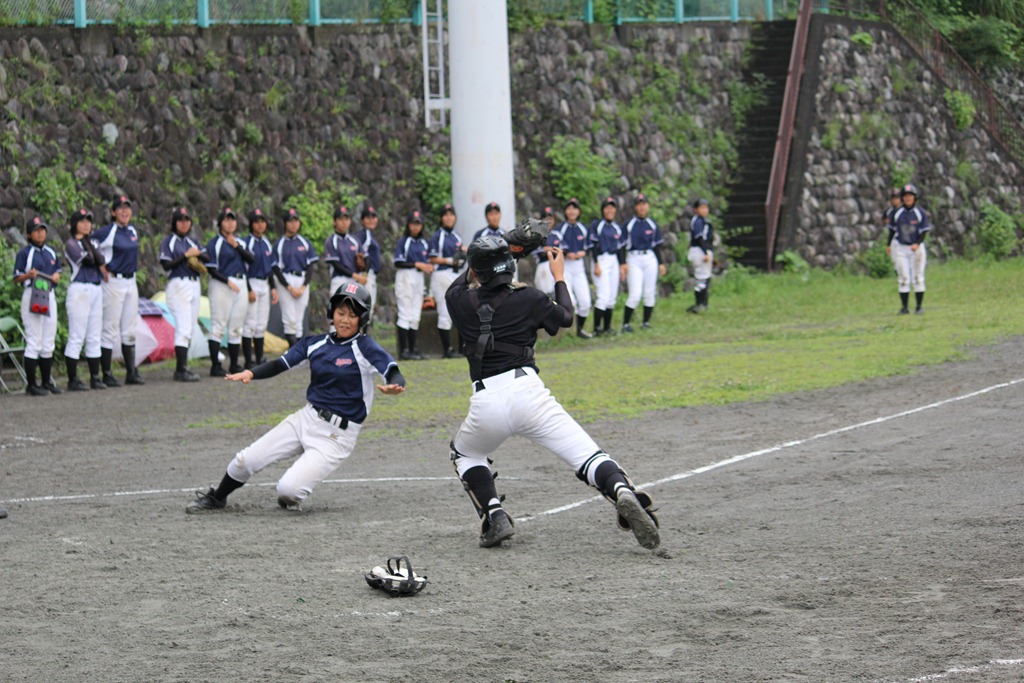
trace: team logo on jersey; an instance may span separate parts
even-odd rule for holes
[[[343,367],[349,365],[353,362],[351,358],[339,358],[335,360],[335,365],[339,367]]]

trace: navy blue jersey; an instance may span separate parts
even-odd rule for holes
[[[422,237],[414,237],[407,235],[400,238],[393,253],[395,265],[402,263],[410,266],[416,263],[428,263],[428,257],[429,243]]]
[[[83,242],[89,240],[94,249],[100,257],[98,246],[90,237],[84,237],[80,240],[70,237],[65,244],[65,258],[72,271],[71,281],[90,284],[101,284],[103,280],[100,268],[102,261],[97,263],[90,250],[86,248]]]
[[[607,254],[617,254],[625,245],[625,235],[623,229],[617,222],[600,219],[593,221],[590,227],[590,238],[592,247],[596,250],[598,255]]]
[[[50,246],[37,247],[30,243],[16,254],[14,273],[15,277],[22,275],[33,269],[42,274],[49,275],[60,272],[62,269],[56,252]],[[32,285],[32,279],[24,280],[23,286],[27,288]]]
[[[374,372],[384,377],[392,366],[398,368],[393,358],[372,338],[360,333],[342,342],[332,334],[303,337],[280,359],[289,370],[306,360],[309,364],[311,378],[306,395],[307,401],[316,408],[327,410],[356,423],[362,423],[370,412],[374,394],[375,383]]]
[[[569,253],[584,251],[590,248],[590,234],[588,229],[584,224],[577,222],[572,224],[564,222],[555,229],[560,236],[562,250]]]
[[[651,250],[663,243],[663,239],[659,228],[652,218],[641,219],[637,217],[632,217],[626,226],[627,240],[627,248],[631,251],[642,251]]]
[[[433,235],[429,242],[428,257],[450,258],[461,249],[462,243],[459,234],[453,230],[440,227]],[[450,264],[437,264],[434,269],[443,270],[452,268]]]
[[[197,279],[199,274],[189,266],[187,261],[183,259],[184,255],[190,248],[197,248],[202,252],[198,258],[206,258],[206,252],[200,244],[189,236],[182,237],[176,234],[169,234],[162,240],[159,252],[159,261],[164,262],[171,262],[181,259],[182,260],[167,273],[169,279],[178,278]]]
[[[491,228],[490,226],[486,226],[475,233],[472,242],[483,236],[504,237],[504,231],[500,228]]]
[[[380,245],[375,238],[372,230],[364,229],[354,236],[359,244],[362,251],[365,255],[367,263],[367,268],[374,273],[379,273],[381,269],[381,249]]]
[[[354,237],[347,233],[343,235],[335,232],[325,240],[324,249],[324,260],[331,265],[333,275],[351,276],[356,270],[356,257],[360,250],[359,243]]]
[[[284,236],[278,239],[275,248],[277,262],[283,272],[288,273],[303,274],[312,263],[316,262],[319,258],[312,244],[302,235],[291,237]]]
[[[236,248],[232,247],[222,235],[218,234],[209,241],[206,248],[207,260],[206,266],[210,269],[214,269],[226,277],[244,277],[247,272],[247,265]],[[243,245],[239,240],[239,246]]]
[[[101,227],[92,234],[94,241],[98,244],[106,262],[108,271],[113,274],[125,276],[133,276],[138,268],[138,255],[139,251],[138,234],[135,227],[131,225],[123,227],[115,222],[108,226]]]
[[[926,235],[932,228],[928,215],[924,210],[916,206],[912,208],[900,207],[893,215],[889,229],[897,241],[906,245],[918,244],[924,241]]]
[[[691,220],[690,227],[690,247],[699,247],[706,253],[710,253],[713,248],[713,231],[711,223],[699,215],[695,215]]]
[[[247,276],[251,279],[267,279],[271,276],[273,267],[277,265],[276,254],[270,240],[265,237],[258,237],[250,235],[238,241],[243,244],[245,248],[253,254],[254,258],[253,262],[249,264]]]
[[[562,247],[562,237],[556,228],[551,230],[550,230],[547,238],[545,242],[545,246],[554,247]]]

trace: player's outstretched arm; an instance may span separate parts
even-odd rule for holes
[[[402,394],[405,390],[406,380],[396,365],[392,365],[388,369],[384,379],[387,384],[377,385],[377,389],[382,393],[392,395]]]
[[[264,363],[251,370],[244,370],[239,373],[229,374],[225,376],[225,380],[239,382],[246,384],[250,383],[253,379],[260,380],[269,378],[277,375],[289,369],[287,364],[282,358],[278,358]]]

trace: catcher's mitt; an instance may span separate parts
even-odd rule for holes
[[[549,228],[546,222],[531,218],[524,221],[503,236],[509,245],[511,255],[516,259],[528,255],[545,244],[549,232]]]
[[[428,582],[427,577],[415,574],[407,556],[396,556],[388,559],[386,567],[375,566],[369,573],[365,574],[365,579],[370,587],[382,590],[393,596],[405,596],[414,595],[420,592]]]
[[[201,275],[207,274],[207,268],[205,265],[198,257],[192,256],[187,259],[187,263],[190,268],[195,272]]]

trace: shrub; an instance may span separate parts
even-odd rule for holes
[[[599,156],[591,150],[589,143],[585,139],[556,136],[553,144],[546,156],[551,165],[550,182],[558,198],[563,202],[574,197],[580,200],[583,216],[598,214],[598,200],[618,188],[618,174],[612,162]]]
[[[973,101],[969,94],[961,91],[951,90],[947,89],[944,93],[944,97],[955,125],[958,130],[963,130],[969,128],[973,123],[977,112]]]
[[[418,195],[427,213],[431,214],[444,204],[450,202],[452,197],[452,179],[451,162],[449,156],[441,151],[424,158],[414,166],[414,176]]]
[[[874,45],[874,41],[872,35],[866,32],[857,32],[850,36],[850,41],[857,45],[866,49],[871,49]]]
[[[865,269],[870,277],[881,279],[890,277],[893,272],[893,266],[891,258],[886,252],[886,245],[884,239],[879,239],[868,249],[860,254],[857,259],[858,263]]]
[[[1008,258],[1016,252],[1020,245],[1020,240],[1017,234],[1017,221],[1011,216],[994,204],[989,203],[982,208],[982,218],[975,231],[977,242],[983,253],[989,255],[998,260]]]
[[[782,253],[775,256],[775,262],[781,266],[782,272],[789,272],[804,275],[810,273],[810,266],[806,260],[795,251],[791,250],[787,250]]]
[[[89,197],[78,188],[75,176],[66,168],[64,156],[58,156],[51,166],[42,168],[37,172],[34,184],[35,191],[31,203],[40,215],[53,225],[59,225],[63,223],[68,213],[78,207],[86,205]]]
[[[319,252],[325,239],[333,232],[333,210],[338,205],[354,206],[365,198],[353,186],[329,180],[325,181],[321,189],[314,180],[308,179],[303,187],[301,193],[286,198],[283,208],[297,208],[302,218],[302,234],[314,244]]]

